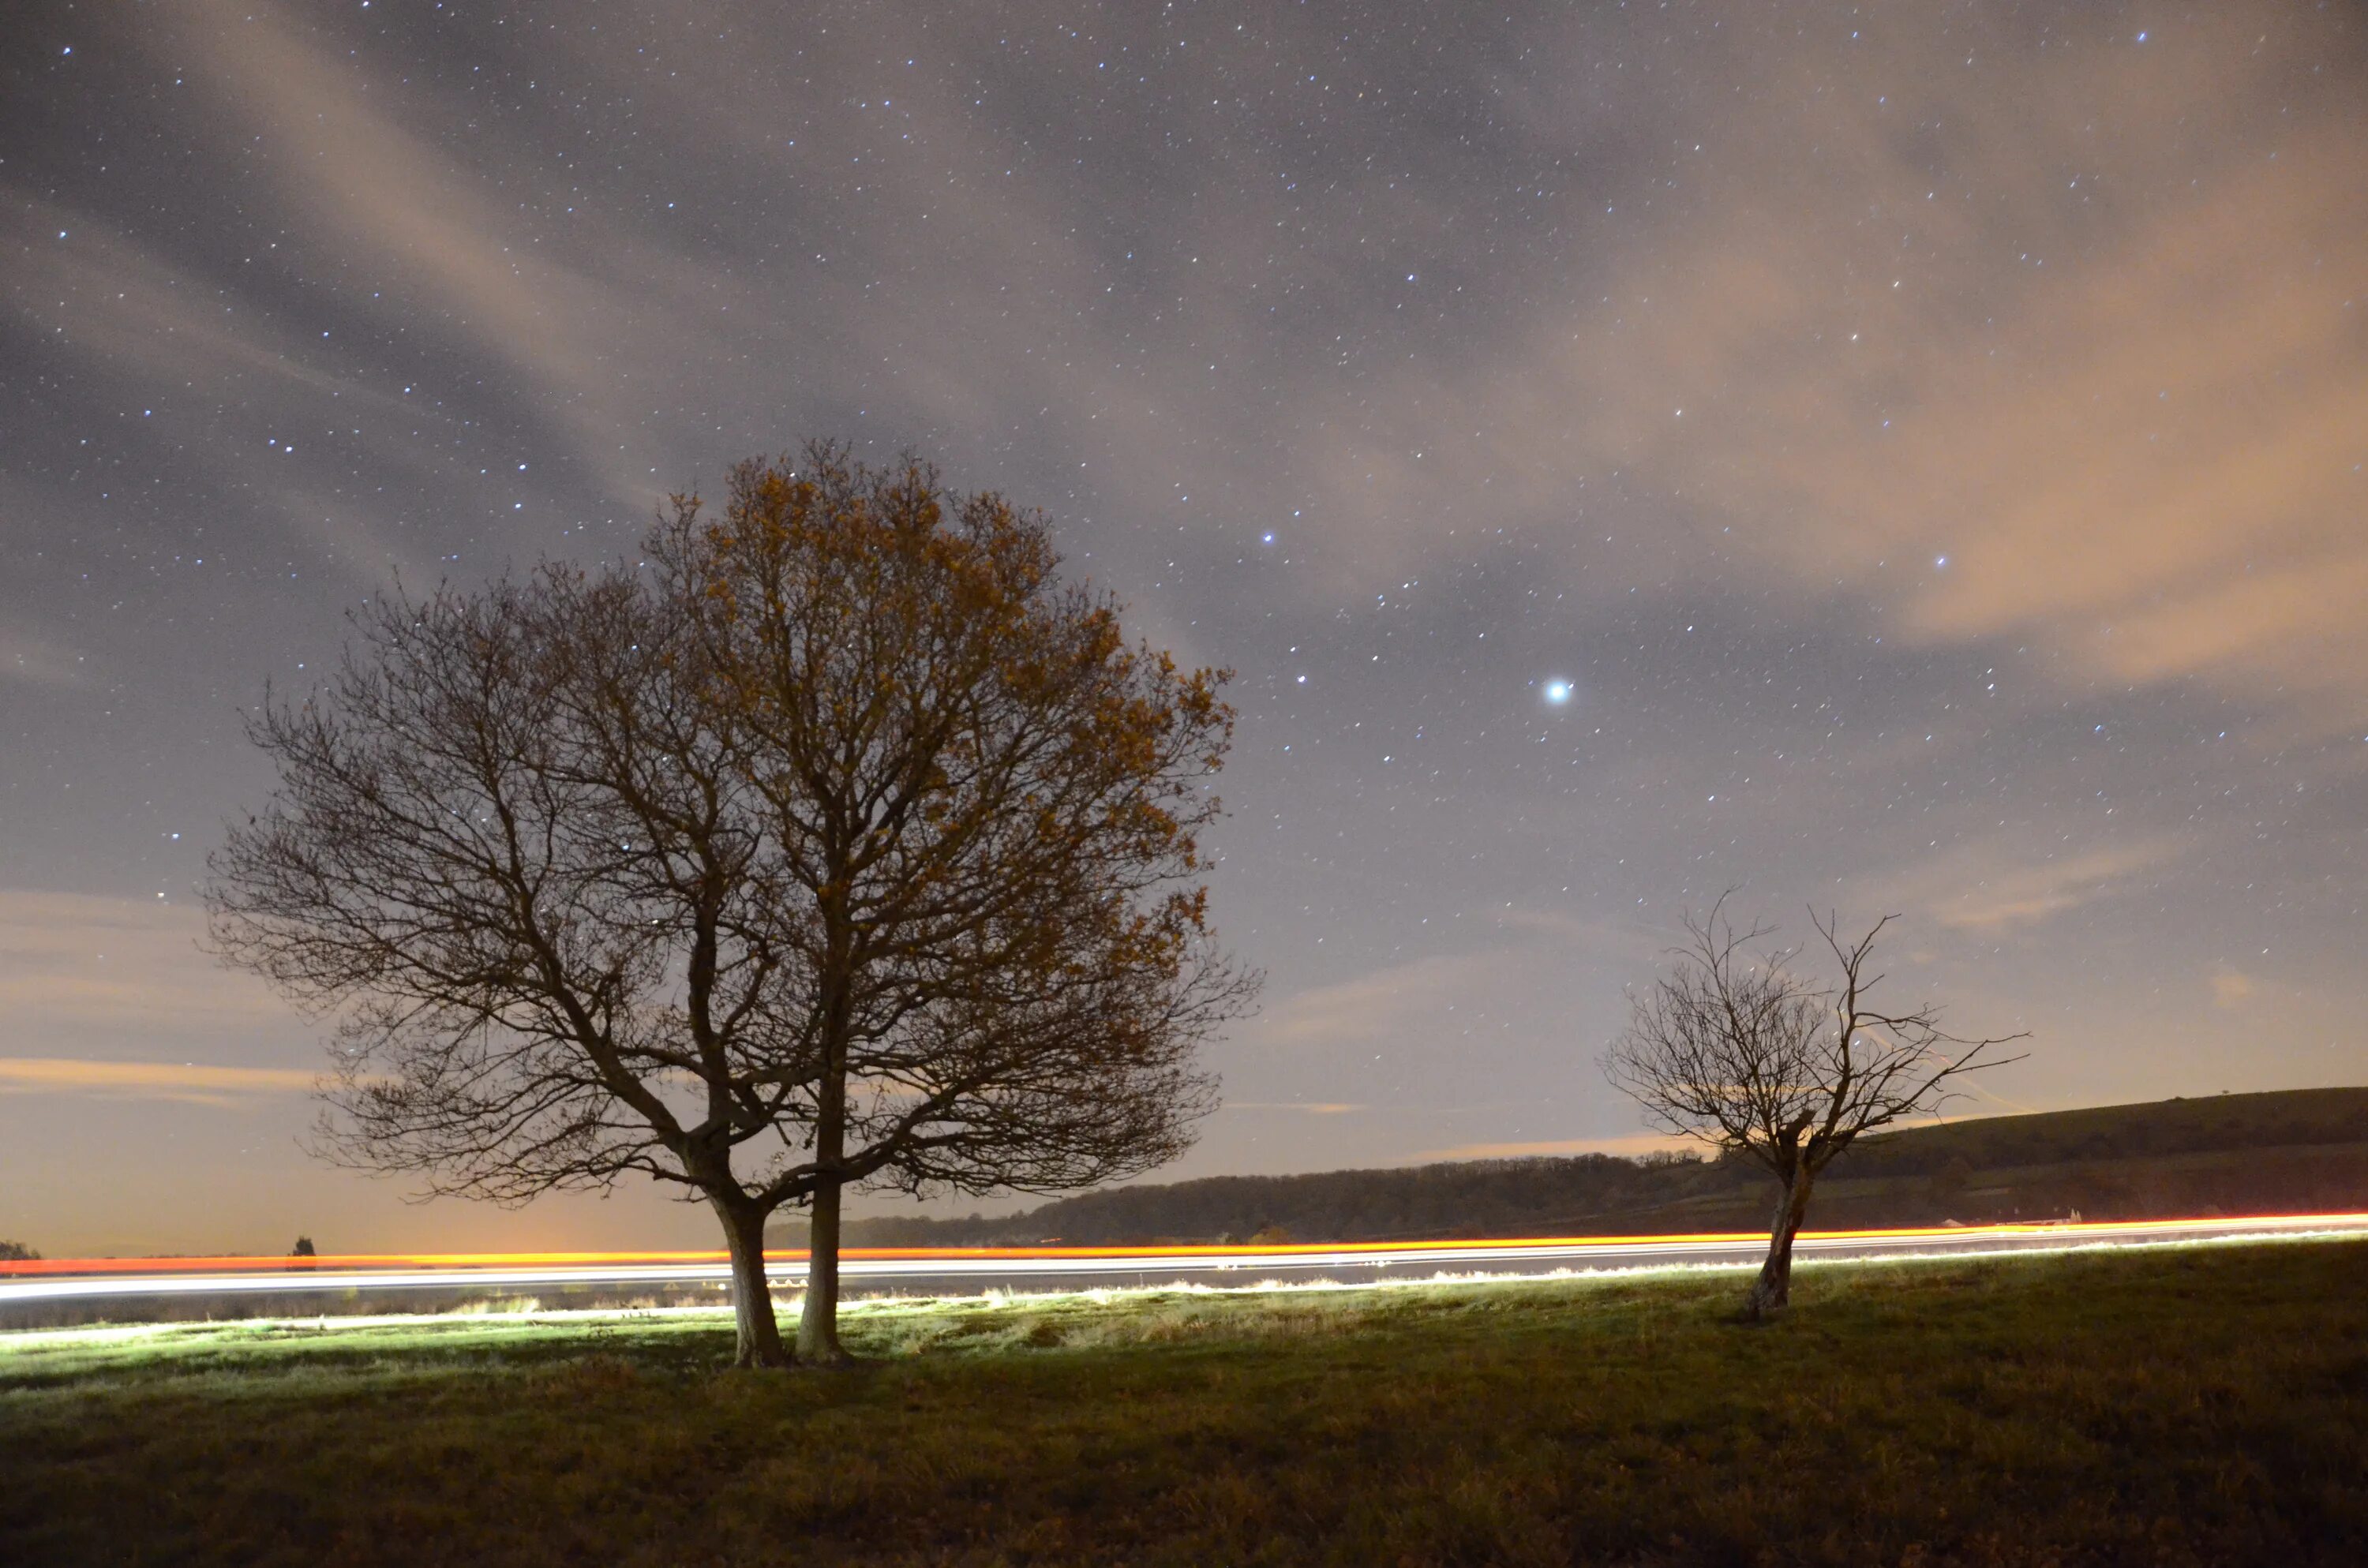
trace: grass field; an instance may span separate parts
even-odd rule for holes
[[[848,1312],[848,1343],[870,1361],[848,1373],[728,1374],[729,1322],[711,1313],[594,1319],[471,1317],[0,1335],[0,1562],[1459,1562],[2301,1563],[2368,1562],[2368,1243],[2298,1242],[1979,1260],[1804,1266],[1789,1322],[1759,1330],[1733,1323],[1734,1272],[1370,1289],[882,1303]]]

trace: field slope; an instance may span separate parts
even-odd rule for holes
[[[730,1329],[721,1317],[214,1325],[0,1336],[0,1561],[291,1562],[2353,1562],[2368,1554],[2368,1243],[2293,1242],[1988,1260],[1806,1267],[1793,1319],[1768,1330],[1733,1324],[1734,1273],[1298,1292],[882,1304],[849,1313],[850,1344],[871,1360],[848,1374],[723,1374]]]
[[[2055,1219],[2135,1220],[2195,1215],[2330,1212],[2368,1209],[2368,1087],[2228,1095],[1910,1126],[1866,1138],[1839,1160],[1818,1189],[1811,1223],[1826,1229]],[[1593,1154],[1133,1185],[1057,1200],[1020,1214],[967,1219],[876,1215],[849,1222],[854,1244],[969,1246],[1059,1239],[1077,1244],[1247,1240],[1262,1232],[1308,1242],[1737,1231],[1765,1225],[1776,1190],[1769,1176],[1749,1163]],[[803,1245],[803,1226],[785,1221],[776,1245]]]

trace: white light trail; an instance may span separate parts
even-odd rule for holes
[[[969,1253],[852,1250],[842,1260],[842,1278],[854,1294],[865,1284],[959,1283],[965,1290],[1095,1278],[1149,1284],[1214,1274],[1243,1276],[1242,1283],[1343,1274],[1397,1278],[1452,1271],[1466,1278],[1634,1268],[1659,1265],[1747,1265],[1758,1262],[1767,1244],[1762,1236],[1721,1234],[1210,1249],[984,1249]],[[29,1278],[19,1266],[0,1266],[0,1307],[28,1302],[199,1295],[589,1286],[722,1285],[729,1282],[728,1265],[704,1254],[671,1261],[516,1263],[490,1254],[483,1263],[441,1258],[432,1267],[340,1267],[334,1261],[292,1268],[283,1260],[243,1260],[241,1268],[188,1268],[133,1273],[119,1259],[51,1262]],[[2317,1235],[2368,1235],[2368,1213],[2002,1226],[1804,1233],[1796,1240],[1795,1256],[1853,1258],[1990,1255],[2009,1252]],[[795,1255],[768,1266],[775,1284],[795,1288],[804,1280],[805,1260]]]

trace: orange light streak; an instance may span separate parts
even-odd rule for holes
[[[723,1265],[729,1256],[722,1251],[581,1251],[577,1252],[417,1253],[327,1255],[71,1258],[0,1261],[0,1278],[130,1274],[295,1274],[409,1268],[448,1270]],[[1616,1249],[1675,1244],[1738,1245],[1765,1240],[1765,1231],[1580,1236],[1176,1246],[1063,1246],[894,1248],[843,1247],[840,1256],[849,1260],[1087,1260],[1239,1257],[1275,1261],[1351,1253],[1369,1255],[1413,1254],[1448,1249],[1467,1253],[1554,1247]],[[2146,1221],[2017,1221],[1988,1225],[1876,1228],[1800,1232],[1802,1242],[2008,1238],[2020,1236],[2078,1235],[2143,1228],[2151,1233],[2255,1227],[2368,1226],[2368,1212],[2336,1213],[2201,1217]],[[807,1258],[806,1249],[769,1251],[768,1260],[798,1261]]]

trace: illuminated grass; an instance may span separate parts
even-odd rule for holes
[[[707,1309],[246,1322],[0,1335],[0,1561],[440,1562],[2107,1562],[2352,1561],[2368,1553],[2368,1244],[2351,1240],[1803,1267],[1795,1317],[1764,1331],[1731,1322],[1736,1270],[1696,1266],[1563,1279],[1010,1295],[864,1302],[848,1312],[848,1342],[869,1363],[850,1374],[730,1375],[728,1319]]]
[[[623,1331],[646,1346],[681,1346],[680,1333],[729,1334],[731,1311],[723,1306],[643,1305],[624,1308],[545,1309],[539,1298],[491,1296],[439,1312],[279,1316],[0,1332],[0,1388],[168,1365],[186,1370],[256,1365],[292,1354],[336,1358],[525,1354],[607,1344]],[[876,1354],[903,1355],[935,1346],[973,1352],[1013,1343],[1043,1348],[1042,1324],[1061,1324],[1066,1343],[1126,1344],[1158,1338],[1187,1319],[1245,1338],[1306,1319],[1305,1312],[1263,1312],[1242,1306],[1269,1298],[1347,1297],[1338,1311],[1366,1325],[1388,1319],[1382,1298],[1393,1293],[1610,1287],[1642,1281],[1748,1276],[1757,1264],[1673,1260],[1604,1269],[1561,1269],[1529,1275],[1444,1270],[1430,1277],[1360,1280],[1247,1278],[1230,1284],[1115,1285],[1054,1290],[996,1287],[978,1293],[856,1296],[842,1305],[842,1322]],[[2285,1245],[2342,1237],[2347,1232],[2298,1232],[2278,1237],[2220,1237],[2039,1248],[1988,1255],[1899,1255],[1862,1259],[1803,1261],[1796,1269],[1802,1278],[1994,1257],[2027,1260],[2083,1254]],[[792,1323],[803,1298],[793,1290],[776,1293],[776,1312]],[[991,1333],[991,1323],[1021,1324],[1016,1334]]]

